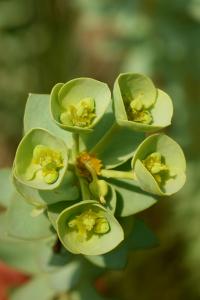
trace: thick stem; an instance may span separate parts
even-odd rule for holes
[[[81,190],[82,195],[82,199],[85,200],[90,200],[91,197],[89,189],[88,190],[88,185],[86,180],[80,176],[78,176]]]
[[[79,153],[79,134],[77,133],[72,133],[73,141],[73,148],[72,150],[74,163],[75,165],[75,171],[79,181],[82,197],[83,200],[89,200],[90,198],[90,193],[87,184],[86,180],[80,176],[78,171],[76,167],[76,159]]]
[[[125,179],[127,179],[136,180],[135,175],[133,171],[124,171],[110,170],[102,169],[101,172],[101,176],[108,178]]]
[[[75,158],[79,153],[79,134],[77,133],[72,133],[73,141],[74,142],[73,145],[73,151]]]

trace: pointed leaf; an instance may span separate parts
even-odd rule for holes
[[[146,226],[144,222],[138,219],[136,219],[133,224],[132,230],[128,237],[124,240],[122,244],[112,251],[108,253],[103,255],[93,256],[85,256],[87,259],[99,267],[111,269],[121,269],[125,267],[127,263],[128,257],[129,254],[131,250],[136,250],[150,248],[155,246],[159,243],[157,239],[151,230]]]
[[[29,94],[29,96],[26,105],[24,117],[24,132],[26,133],[35,128],[41,128],[45,129],[49,131],[56,136],[64,141],[69,148],[73,147],[72,146],[72,134],[60,128],[55,124],[50,115],[50,95],[34,94]]]
[[[109,180],[110,182],[116,190],[117,192],[117,203],[116,214],[119,216],[124,217],[135,214],[148,208],[153,205],[157,202],[157,199],[153,196],[143,191],[130,180]]]
[[[32,240],[45,239],[51,237],[53,233],[52,232],[48,218],[44,214],[40,214],[40,215],[36,217],[32,217],[31,214],[33,207],[24,201],[20,196],[16,194],[12,201],[12,202],[8,210],[8,235],[19,238],[25,240]]]
[[[37,299],[44,300],[52,300],[56,293],[56,291],[52,289],[49,285],[48,281],[48,277],[45,275],[41,275],[39,276],[34,278],[30,281],[21,287],[16,289],[17,290],[13,293],[12,294],[10,299],[13,300],[33,300]]]
[[[100,159],[102,160],[103,164],[107,169],[116,167],[122,164],[126,161],[131,157],[132,157],[135,150],[141,142],[143,140],[144,136],[126,128],[120,127],[116,124],[114,124],[96,145],[92,148],[91,152],[96,155]]]
[[[80,261],[79,261],[73,260],[75,261],[72,261],[63,267],[56,271],[49,274],[48,278],[48,282],[51,288],[57,292],[58,293],[63,293],[68,291],[74,287],[78,282],[80,278],[81,272],[81,266],[82,268]]]
[[[76,183],[75,178],[72,172],[68,171],[67,172],[62,183],[59,187],[55,189],[50,191],[40,190],[33,188],[23,184],[20,182],[14,177],[13,181],[15,186],[17,190],[24,199],[26,201],[32,205],[37,206],[44,206],[63,201],[69,201],[73,200],[78,199],[79,193],[78,187],[77,187]]]
[[[56,231],[57,229],[57,219],[61,212],[65,209],[75,204],[77,202],[72,201],[69,201],[65,202],[59,202],[55,204],[49,205],[47,209],[48,209],[47,212],[48,217],[51,223],[55,229]]]
[[[0,192],[1,190],[0,197],[0,205],[5,206],[3,207],[8,207],[10,204],[11,198],[15,190],[13,184],[12,185],[11,174],[11,169],[1,169],[0,172]]]

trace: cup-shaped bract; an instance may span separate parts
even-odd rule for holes
[[[78,78],[70,81],[64,84],[63,83],[59,83],[54,86],[51,92],[50,99],[51,97],[51,114],[53,118],[57,125],[66,130],[73,132],[83,133],[92,131],[92,129],[99,121],[102,117],[106,110],[111,100],[111,94],[107,84],[90,78]]]
[[[124,238],[124,234],[123,229],[111,212],[107,210],[101,205],[97,201],[91,200],[86,200],[78,203],[62,211],[57,220],[57,227],[58,235],[62,243],[67,250],[73,253],[77,254],[94,255],[98,255],[106,253],[110,251],[116,247]]]
[[[166,195],[168,196],[175,193],[181,189],[185,182],[186,178],[186,163],[185,159],[184,154],[180,146],[171,138],[164,134],[153,134],[145,139],[139,146],[136,150],[131,164],[137,180],[141,188],[145,191],[153,194],[162,195]]]
[[[18,179],[17,180],[30,187],[41,190],[52,190],[58,187],[61,183],[65,175],[67,167],[68,161],[68,151],[67,147],[64,142],[60,139],[56,137],[46,130],[40,128],[36,128],[31,130],[24,136],[19,145],[16,154],[13,167],[14,176]]]
[[[114,110],[115,114],[116,122],[121,126],[127,127],[135,131],[146,132],[152,132],[161,129],[170,125],[173,112],[173,107],[172,102],[170,98],[166,93],[161,90],[156,88],[150,78],[147,77],[141,74],[131,73],[123,73],[118,76],[115,82],[114,87],[113,95],[114,99]]]

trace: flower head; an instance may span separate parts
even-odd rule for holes
[[[57,188],[60,184],[64,177],[67,166],[68,156],[68,151],[66,146],[63,141],[49,133],[48,131],[41,129],[33,129],[25,135],[18,147],[14,163],[14,174],[18,181],[22,182],[22,183],[31,187],[44,190],[53,189]]]
[[[128,73],[124,73],[119,75],[115,82],[114,89],[114,105],[115,115],[117,123],[121,126],[127,127],[133,130],[138,131],[151,132],[165,127],[170,125],[173,112],[173,107],[172,102],[170,98],[167,94],[160,90],[155,87],[153,83],[149,78],[145,76],[140,74]]]
[[[123,240],[124,236],[123,229],[110,211],[105,208],[97,202],[93,200],[86,200],[69,207],[62,211],[57,220],[57,229],[59,237],[65,248],[73,253],[79,253],[87,255],[99,255],[108,252],[114,248]]]
[[[78,234],[81,239],[88,239],[90,238],[92,234],[104,234],[108,232],[109,230],[109,224],[106,218],[99,212],[97,212],[91,209],[87,210],[86,210],[79,215],[78,215],[71,219],[68,223],[69,228],[76,230],[77,230]]]
[[[132,160],[132,167],[138,182],[141,188],[146,191],[154,194],[163,195],[170,195],[176,192],[184,185],[185,181],[185,170],[186,166],[185,159],[183,152],[179,145],[173,140],[166,135],[162,134],[154,134],[145,139],[139,146],[136,150],[134,156]]]
[[[93,98],[88,97],[81,100],[75,105],[72,104],[67,107],[66,111],[61,113],[60,118],[61,123],[65,125],[70,124],[70,122],[72,126],[83,127],[87,127],[91,125],[96,116],[95,111],[95,102]]]
[[[93,130],[93,129],[102,117],[106,110],[111,100],[111,96],[110,91],[107,85],[99,81],[89,78],[78,78],[65,83],[66,84],[60,83],[55,85],[52,90],[51,95],[51,112],[53,119],[56,123],[56,124],[64,129],[74,132],[89,132]]]

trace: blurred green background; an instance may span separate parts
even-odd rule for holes
[[[155,300],[159,299],[166,300],[196,300],[200,299],[200,154],[200,80],[200,0],[194,0],[82,0],[0,0],[0,163],[0,167],[10,166],[18,143],[22,133],[23,112],[28,93],[49,93],[53,85],[58,82],[64,82],[75,77],[87,76],[108,82],[111,88],[116,77],[121,72],[141,72],[150,76],[159,87],[167,91],[173,100],[175,110],[173,124],[166,132],[179,142],[185,151],[188,163],[188,180],[183,190],[174,197],[160,201],[158,205],[140,214],[160,238],[160,246],[154,249],[130,254],[129,263],[125,271],[110,272],[105,276],[109,286],[109,294],[122,300]]]

